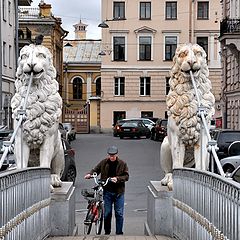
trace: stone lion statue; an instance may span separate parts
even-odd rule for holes
[[[163,141],[160,151],[161,166],[166,175],[161,181],[162,185],[166,185],[172,190],[172,170],[176,168],[187,167],[193,167],[195,164],[195,168],[200,169],[207,170],[209,162],[209,155],[207,149],[208,138],[204,129],[203,128],[200,135],[201,125],[201,120],[199,115],[198,117],[198,104],[195,92],[192,83],[190,75],[190,71],[192,71],[194,77],[200,100],[201,106],[205,108],[206,120],[209,127],[214,111],[215,98],[211,92],[212,87],[209,78],[208,80],[209,73],[206,61],[206,54],[202,47],[196,44],[184,44],[177,47],[173,61],[173,65],[170,72],[170,82],[169,80],[170,89],[166,101],[168,113],[168,123],[167,136]],[[204,146],[202,155],[201,152],[201,147],[200,143]]]
[[[41,45],[31,45],[22,47],[18,61],[18,66],[16,76],[15,88],[16,92],[12,99],[11,104],[13,112],[14,126],[16,127],[18,116],[18,111],[23,104],[26,95],[31,73],[33,73],[32,85],[31,86],[29,96],[26,103],[26,118],[22,126],[23,132],[23,143],[21,140],[21,130],[18,131],[15,140],[15,145],[14,150],[18,168],[32,166],[37,166],[51,168],[51,185],[56,187],[61,186],[61,182],[60,178],[64,168],[64,153],[61,139],[61,135],[58,129],[59,121],[61,114],[62,104],[62,100],[58,92],[58,83],[55,79],[56,75],[56,71],[53,65],[51,52],[47,48]],[[23,158],[21,161],[21,148],[23,151]]]

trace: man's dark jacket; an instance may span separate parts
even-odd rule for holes
[[[116,173],[117,180],[116,185],[116,192],[119,194],[124,193],[125,189],[125,181],[128,181],[129,177],[128,168],[127,164],[122,160],[117,157],[116,162],[117,160]],[[110,161],[107,157],[106,159],[104,159],[95,167],[90,171],[90,174],[93,174],[95,171],[97,174],[101,174],[100,178],[105,180],[106,179],[108,178],[109,162]]]

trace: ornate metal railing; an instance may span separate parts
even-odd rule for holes
[[[0,240],[7,240],[9,239],[14,240],[25,239],[23,240],[43,239],[47,237],[51,230],[49,213],[50,197],[50,169],[40,168],[27,168],[27,169],[8,171],[0,174]]]
[[[239,33],[240,35],[240,19],[229,19],[225,18],[227,19],[223,19],[220,24],[220,34],[221,36],[226,33]]]
[[[195,169],[176,169],[173,174],[174,182],[173,204],[174,214],[174,237],[183,240],[187,239],[202,240],[236,240],[240,239],[240,232],[239,228],[240,220],[240,184],[213,173],[200,171]]]

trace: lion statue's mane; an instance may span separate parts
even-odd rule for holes
[[[208,78],[209,72],[206,60],[206,54],[202,47],[196,44],[184,44],[177,47],[173,61],[173,65],[170,72],[170,81],[169,79],[170,90],[166,99],[168,114],[168,135],[164,140],[161,146],[160,156],[161,165],[165,173],[165,178],[161,181],[163,185],[168,185],[171,190],[172,186],[172,169],[185,166],[192,167],[194,164],[196,168],[206,170],[208,167],[207,136],[204,129],[200,135],[201,125],[201,120],[198,114],[198,104],[196,94],[191,80],[190,71],[192,71],[195,81],[201,106],[205,111],[207,124],[210,128],[210,122],[214,113],[215,98],[211,92],[212,87],[211,82]],[[200,143],[200,138],[204,147],[206,148],[201,159],[200,155],[201,148]]]
[[[26,103],[26,118],[22,125],[23,133],[23,164],[21,167],[34,166],[38,162],[41,167],[51,167],[52,179],[52,185],[57,186],[61,185],[60,179],[64,166],[64,154],[61,140],[61,136],[58,127],[62,106],[62,100],[58,92],[58,83],[55,78],[56,76],[56,71],[53,65],[51,52],[47,48],[41,45],[31,45],[22,47],[18,61],[18,66],[16,76],[15,88],[16,92],[11,101],[11,105],[13,112],[14,124],[16,127],[18,116],[18,111],[23,105],[24,99],[27,93],[31,72],[33,77],[28,99]],[[17,161],[17,165],[20,169],[21,158],[21,142],[20,131],[18,131],[15,141],[15,154]],[[36,154],[37,153],[38,159],[36,159]]]

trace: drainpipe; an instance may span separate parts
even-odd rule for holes
[[[1,20],[0,25],[0,44],[1,48],[0,53],[0,125],[2,125],[2,71],[3,73],[2,67],[3,63],[2,62],[2,53],[3,49],[2,42],[2,21],[3,23],[2,18],[2,9],[0,9],[0,22]]]

